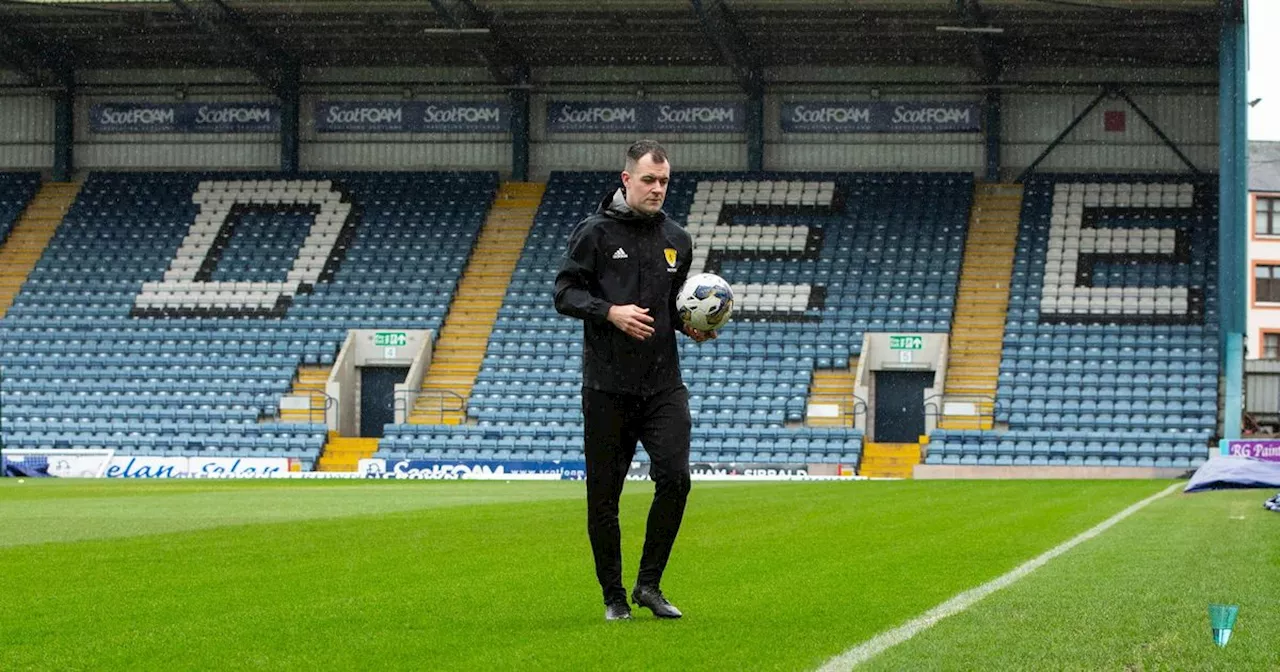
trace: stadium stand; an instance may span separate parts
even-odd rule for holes
[[[112,448],[139,455],[293,456],[310,469],[327,437],[321,422],[268,423],[300,364],[329,365],[348,329],[365,327],[439,329],[498,183],[492,173],[341,173],[277,179],[268,174],[98,173],[91,177],[3,321],[4,443],[15,447]],[[1216,419],[1215,189],[1211,182],[1164,177],[1039,175],[1026,183],[1005,331],[993,430],[938,429],[932,435],[926,463],[968,465],[1194,466],[1201,462]],[[858,357],[865,331],[949,332],[974,188],[970,174],[685,173],[673,182],[666,207],[695,237],[695,267],[729,277],[738,292],[734,323],[713,343],[680,343],[695,423],[694,462],[858,464],[863,434],[850,426],[806,426],[804,414],[815,372],[845,368]],[[469,404],[467,426],[389,425],[376,456],[473,460],[581,460],[580,326],[551,307],[552,280],[571,227],[617,182],[613,172],[554,173],[503,301]],[[35,188],[35,176],[18,176],[6,183],[4,201],[18,211]]]
[[[93,173],[1,325],[5,445],[17,448],[113,448],[137,455],[239,455],[292,457],[309,470],[325,442],[324,423],[267,423],[300,363],[328,363],[350,327],[438,329],[498,181],[494,173],[338,173],[283,179],[269,174]]]
[[[34,203],[39,187],[39,175],[32,173],[0,173],[0,319],[8,311],[29,270],[39,255],[56,223],[48,221],[35,222],[36,216],[30,217],[26,227],[22,227],[23,214],[29,206]],[[25,229],[25,233],[13,233],[21,228]]]
[[[734,322],[717,340],[700,345],[682,340],[682,362],[695,422],[693,461],[700,462],[857,464],[863,435],[852,427],[801,427],[814,369],[843,368],[860,352],[863,332],[889,330],[944,332],[949,329],[973,185],[971,174],[916,174],[682,173],[673,181],[665,209],[686,224],[695,239],[695,271],[712,270],[732,280],[737,292]],[[390,426],[377,455],[383,457],[525,460],[582,460],[580,418],[580,325],[555,313],[551,302],[552,282],[571,228],[617,183],[617,173],[554,173],[501,309],[468,410],[476,425],[460,427]]]
[[[6,240],[19,215],[31,200],[39,186],[40,180],[39,173],[0,173],[0,243]]]
[[[1212,179],[1163,176],[1038,175],[1027,181],[1013,275],[995,418],[1008,424],[1008,431],[938,431],[933,434],[926,463],[973,465],[1059,465],[1193,467],[1204,462],[1207,442],[1216,430],[1218,363],[1216,289],[1217,189]]]

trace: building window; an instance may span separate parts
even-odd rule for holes
[[[1263,336],[1263,349],[1262,358],[1267,359],[1280,359],[1280,333],[1265,333]]]
[[[1280,266],[1274,265],[1257,265],[1255,269],[1255,301],[1260,303],[1267,302],[1280,303]]]
[[[1257,197],[1255,211],[1255,231],[1256,235],[1275,236],[1280,236],[1280,198]]]

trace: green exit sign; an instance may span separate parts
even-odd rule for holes
[[[890,335],[890,349],[897,350],[923,350],[923,337],[916,335]]]
[[[375,332],[375,341],[374,345],[380,347],[401,347],[407,345],[407,334],[404,332]]]

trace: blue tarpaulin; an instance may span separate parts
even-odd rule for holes
[[[1183,492],[1194,492],[1217,489],[1246,488],[1280,488],[1280,462],[1260,460],[1242,457],[1226,456],[1217,456],[1209,460],[1197,470]]]

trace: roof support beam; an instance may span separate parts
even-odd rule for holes
[[[1179,159],[1194,175],[1201,175],[1200,170],[1144,111],[1133,100],[1123,89],[1118,89],[1115,94],[1123,99],[1152,131]]]
[[[752,57],[749,43],[724,0],[691,0],[692,8],[697,16],[704,34],[716,48],[747,96],[746,117],[747,169],[753,171],[763,170],[764,141],[764,90],[762,69]]]
[[[287,70],[282,74],[280,95],[280,158],[281,172],[288,175],[294,175],[299,171],[300,139],[300,66],[295,59],[286,64]]]
[[[750,56],[749,45],[724,0],[691,0],[692,7],[699,20],[704,34],[720,52],[722,60],[729,66],[739,83],[749,96],[763,88],[761,69]]]
[[[530,90],[526,88],[513,88],[508,92],[511,108],[511,115],[510,130],[512,142],[512,180],[518,182],[525,182],[529,180],[530,155],[531,145],[530,122]]]
[[[1002,138],[1001,112],[1002,104],[1002,94],[998,89],[988,90],[984,97],[984,127],[986,154],[986,174],[985,179],[989,182],[998,182],[1001,176],[1002,166],[1001,154]]]
[[[284,96],[287,92],[284,85],[285,75],[294,59],[269,45],[255,34],[244,19],[221,0],[169,0],[183,16],[211,36],[230,38],[249,54],[252,61],[245,66],[277,96]]]
[[[991,39],[985,35],[971,32],[970,37],[972,55],[975,68],[984,83],[993,83],[998,80],[1003,68],[1002,60]],[[974,28],[986,25],[988,22],[980,0],[956,0],[956,6],[963,23],[967,27]]]
[[[1036,169],[1045,158],[1064,141],[1067,136],[1101,103],[1112,94],[1112,89],[1106,88],[1098,93],[1096,97],[1081,111],[1037,157],[1030,165],[1026,167],[1015,181],[1022,184]]]
[[[1218,121],[1219,163],[1218,189],[1219,218],[1218,233],[1219,343],[1223,381],[1222,439],[1241,439],[1243,398],[1243,367],[1246,341],[1251,335],[1261,340],[1262,334],[1248,334],[1249,290],[1248,256],[1249,220],[1247,121],[1247,33],[1242,0],[1220,0],[1221,17],[1219,51]],[[1247,343],[1254,354],[1262,354],[1263,342]]]
[[[29,86],[50,86],[63,87],[67,85],[65,73],[67,69],[64,64],[69,60],[64,53],[51,53],[42,49],[30,38],[12,27],[0,24],[0,62],[18,73],[23,80],[23,84]]]
[[[1246,5],[1246,0],[1220,0],[1219,6],[1223,19],[1224,24],[1236,24],[1245,22],[1247,12]]]
[[[74,116],[76,93],[74,86],[74,73],[69,66],[64,66],[57,75],[63,84],[53,93],[54,105],[54,139],[52,177],[56,182],[69,182],[74,172]]]
[[[484,59],[491,74],[498,83],[506,85],[527,85],[530,78],[530,67],[517,50],[497,32],[490,18],[470,0],[429,0],[436,13],[454,30],[478,29],[488,31],[490,46],[476,51]]]
[[[470,0],[429,0],[434,10],[451,29],[459,31],[472,30],[488,31],[488,46],[476,50],[496,82],[507,87],[511,113],[509,125],[512,153],[512,166],[511,179],[521,182],[528,180],[529,173],[531,140],[530,129],[530,90],[531,68],[518,50],[496,30],[491,19]]]
[[[10,33],[10,29],[0,26],[0,59],[10,68],[18,72],[26,84],[33,86],[41,85],[41,79],[39,71],[35,65],[41,62],[40,58],[36,55],[17,38]]]

